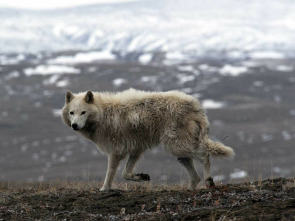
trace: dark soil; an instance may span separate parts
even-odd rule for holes
[[[295,220],[295,185],[294,180],[279,178],[276,179],[237,184],[217,185],[216,187],[199,189],[195,191],[189,191],[182,187],[170,186],[149,186],[145,184],[137,184],[133,186],[119,190],[114,190],[106,192],[100,192],[98,184],[81,183],[77,184],[72,183],[64,184],[53,183],[27,184],[14,184],[2,183],[0,190],[0,220]]]

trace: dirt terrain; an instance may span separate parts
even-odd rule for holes
[[[1,183],[0,194],[0,220],[121,220],[295,220],[295,179],[276,178],[261,181],[239,183],[235,184],[217,185],[212,188],[200,188],[195,191],[190,191],[184,186],[154,186],[148,183],[139,184],[125,183],[118,184],[115,190],[104,192],[99,191],[100,184],[93,182],[77,182],[27,183]]]

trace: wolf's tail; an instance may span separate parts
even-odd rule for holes
[[[220,157],[218,158],[227,157],[233,157],[235,154],[232,148],[229,147],[222,144],[222,143],[211,141],[213,140],[208,139],[208,141],[206,147],[210,153],[213,157]]]

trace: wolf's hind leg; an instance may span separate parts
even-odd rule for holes
[[[136,163],[139,159],[141,155],[142,154],[138,154],[136,155],[129,155],[128,159],[123,172],[123,178],[127,180],[138,181],[148,181],[150,180],[150,176],[147,174],[134,174],[133,170]]]
[[[209,153],[202,162],[204,166],[204,179],[206,186],[212,187],[216,185],[215,184],[213,180],[210,175],[210,166]]]
[[[196,189],[197,186],[200,181],[200,177],[197,172],[194,166],[194,163],[192,158],[178,158],[178,160],[186,169],[189,175],[190,179],[190,187],[192,190]]]
[[[115,175],[118,168],[119,162],[121,161],[122,157],[116,156],[118,155],[110,154],[108,157],[108,165],[106,175],[103,186],[100,190],[103,191],[111,189],[111,186]]]

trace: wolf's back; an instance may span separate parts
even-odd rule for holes
[[[208,140],[206,147],[212,156],[215,157],[221,158],[224,157],[233,157],[235,154],[232,148],[226,146],[219,142],[215,142],[209,139]]]

